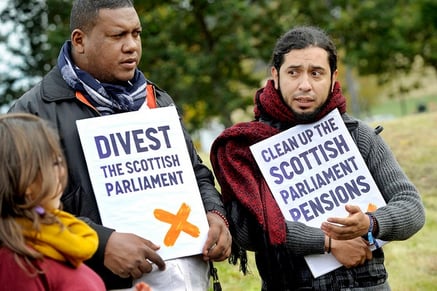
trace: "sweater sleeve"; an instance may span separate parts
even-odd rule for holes
[[[420,196],[416,188],[406,175],[392,153],[389,147],[377,133],[362,122],[358,128],[357,145],[377,185],[387,204],[373,212],[378,224],[378,230],[377,238],[387,241],[402,240],[408,239],[422,228],[425,222],[425,210]]]
[[[325,243],[325,236],[322,230],[318,228],[308,226],[300,222],[296,222],[286,221],[287,228],[287,232],[286,247],[293,255],[298,256],[304,256],[314,254],[323,254],[325,251],[324,245]]]
[[[303,223],[286,221],[286,247],[294,256],[303,256],[313,254],[323,254],[325,250],[324,247],[324,242],[325,236],[321,229],[307,226]],[[258,232],[262,232],[261,226],[255,222],[256,220],[241,204],[234,200],[227,205],[228,218],[233,236],[238,245],[249,251],[258,251],[257,246],[261,236],[256,235]]]

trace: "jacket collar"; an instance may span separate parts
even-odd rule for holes
[[[47,102],[56,102],[60,101],[76,99],[75,92],[72,88],[68,86],[62,77],[61,73],[58,67],[56,66],[43,78],[41,86],[41,95],[43,100]]]

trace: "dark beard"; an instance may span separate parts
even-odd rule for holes
[[[292,112],[294,116],[296,121],[299,123],[303,123],[305,124],[314,122],[318,120],[319,113],[326,107],[332,97],[332,91],[330,91],[327,98],[323,104],[317,108],[312,112],[306,113],[299,113],[294,110],[289,106],[289,107]],[[280,85],[279,76],[278,77],[278,92],[282,99],[283,101],[284,99]],[[330,88],[332,88],[332,86],[333,80],[331,75],[331,77]]]
[[[309,123],[317,121],[316,119],[327,103],[326,101],[324,104],[317,108],[312,112],[306,113],[299,113],[294,110],[290,108],[293,113],[295,118],[298,123]]]

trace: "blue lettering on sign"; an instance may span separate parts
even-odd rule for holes
[[[158,150],[162,147],[171,148],[171,145],[168,133],[170,126],[160,126],[156,128],[138,129],[121,133],[112,133],[107,136],[103,135],[99,135],[94,137],[95,142],[98,154],[100,159],[104,159],[113,156],[118,156],[122,153],[129,155],[134,151],[138,153],[142,152],[146,152],[150,150]]]

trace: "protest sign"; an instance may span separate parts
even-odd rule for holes
[[[103,224],[120,232],[134,233],[161,246],[158,253],[164,260],[192,255],[201,253],[209,229],[201,197],[177,112],[174,106],[78,120],[77,126],[90,177]]]
[[[385,205],[385,202],[358,149],[344,123],[337,109],[336,109],[319,121],[311,124],[298,125],[251,146],[251,151],[278,205],[286,220],[301,222],[313,227],[319,227],[329,217],[345,217],[349,214],[345,209],[345,204],[358,205],[365,212]],[[325,274],[341,266],[332,254],[305,256],[306,261],[315,277]],[[384,244],[380,240],[379,245]]]

